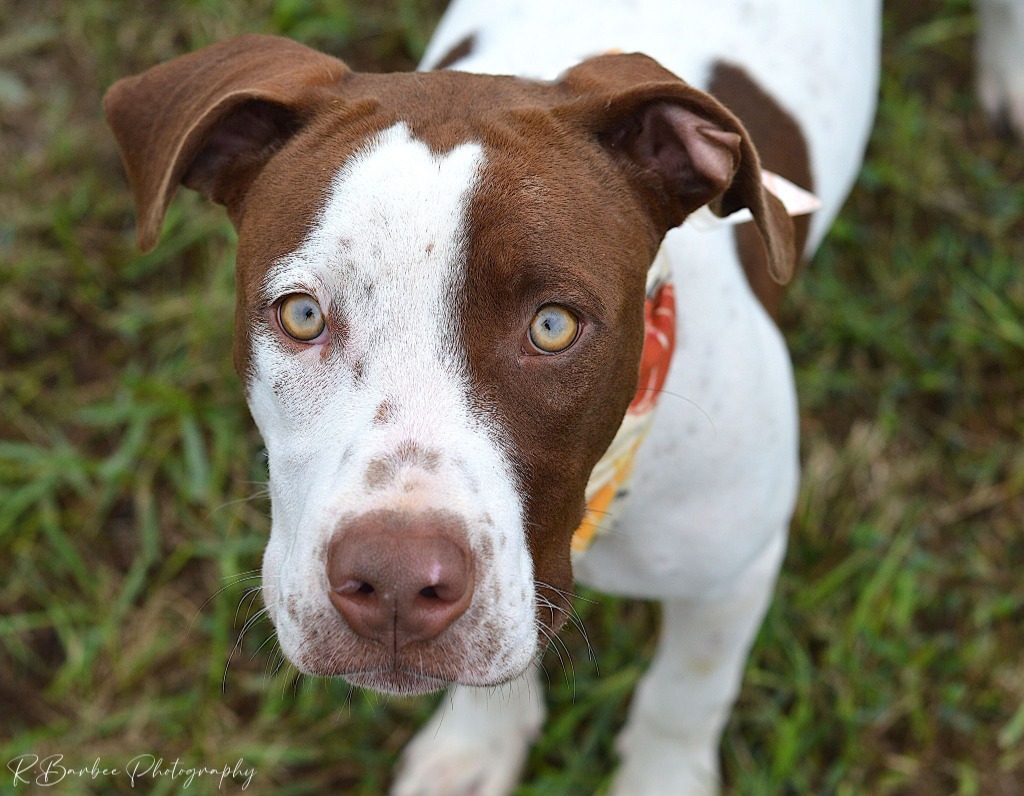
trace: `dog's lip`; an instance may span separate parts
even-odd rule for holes
[[[354,685],[378,691],[401,695],[419,695],[431,693],[446,689],[456,681],[450,678],[402,667],[381,666],[381,667],[368,668],[338,672],[336,676],[340,677]]]
[[[438,692],[457,684],[469,685],[475,687],[493,687],[502,685],[510,681],[515,676],[501,677],[487,681],[426,672],[406,667],[380,666],[340,671],[329,676],[339,677],[356,686],[397,695],[415,696]]]

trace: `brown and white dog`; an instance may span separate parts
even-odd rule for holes
[[[264,559],[263,592],[283,650],[299,670],[397,694],[455,688],[445,710],[411,745],[393,790],[397,795],[507,794],[544,715],[533,666],[568,614],[574,577],[601,590],[663,601],[664,630],[657,655],[634,700],[612,791],[631,796],[709,792],[717,787],[717,743],[781,563],[798,481],[796,402],[788,355],[771,316],[799,257],[814,249],[853,184],[874,111],[880,14],[876,2],[618,0],[463,0],[448,10],[424,64],[461,70],[389,75],[354,74],[340,61],[285,39],[245,36],[209,47],[116,83],[104,100],[138,207],[140,247],[155,247],[168,202],[182,183],[225,206],[239,233],[234,360],[269,455],[272,531]],[[792,223],[779,199],[763,187],[762,164],[821,198],[820,212]],[[745,211],[755,223],[734,227],[684,221],[705,205],[722,217]],[[1024,93],[1017,84],[992,95],[1015,115]],[[637,389],[664,393],[656,413]],[[515,684],[495,700],[483,686]],[[1005,58],[996,70],[1007,87],[1012,70]]]

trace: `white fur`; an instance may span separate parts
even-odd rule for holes
[[[303,246],[269,270],[262,290],[267,306],[285,294],[302,290],[315,296],[329,319],[341,317],[345,329],[333,351],[317,345],[296,355],[269,326],[259,329],[253,339],[253,377],[247,390],[250,408],[265,441],[269,458],[273,527],[264,562],[263,590],[284,652],[301,666],[303,653],[315,651],[311,625],[317,624],[323,655],[329,658],[340,634],[350,634],[329,601],[324,546],[341,520],[380,508],[442,509],[462,516],[475,549],[487,535],[495,552],[492,563],[477,570],[476,604],[500,632],[501,648],[494,657],[466,655],[461,680],[487,685],[519,674],[536,653],[532,564],[525,542],[522,501],[494,425],[470,411],[465,355],[454,343],[460,331],[456,300],[465,272],[464,213],[484,159],[480,146],[468,143],[437,156],[398,123],[370,142],[337,175],[324,210]],[[365,481],[368,464],[410,441],[441,455],[437,473],[408,465],[390,488],[370,490]],[[465,636],[470,651],[477,646],[469,622],[459,619],[449,631]],[[388,402],[391,418],[385,425],[373,423],[379,404]]]

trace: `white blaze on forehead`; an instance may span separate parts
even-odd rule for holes
[[[466,267],[467,209],[485,159],[480,143],[466,143],[435,154],[400,122],[369,140],[336,174],[322,210],[303,244],[270,268],[262,288],[264,302],[272,302],[291,292],[311,292],[322,304],[333,341],[298,352],[282,343],[278,334],[266,328],[253,335],[254,374],[248,392],[250,407],[268,448],[275,519],[291,529],[312,518],[368,511],[382,494],[369,495],[362,477],[372,462],[414,442],[441,456],[440,488],[429,491],[448,509],[489,511],[509,533],[521,533],[521,507],[502,429],[473,410],[471,383],[459,316]],[[386,403],[388,423],[376,425],[374,418]]]
[[[272,299],[300,286],[310,278],[327,288],[327,300],[345,297],[342,316],[354,338],[345,342],[354,351],[385,355],[379,346],[399,342],[415,342],[413,355],[440,339],[452,340],[454,294],[461,285],[464,262],[465,208],[484,160],[480,144],[465,143],[444,154],[433,154],[425,144],[412,138],[405,124],[400,122],[380,134],[350,160],[334,179],[331,194],[314,230],[300,248],[268,274],[264,292]]]
[[[330,318],[342,321],[338,332],[349,364],[370,371],[362,393],[367,401],[387,400],[406,409],[425,409],[429,401],[465,406],[465,358],[458,345],[457,301],[465,270],[466,208],[485,158],[478,143],[464,143],[445,153],[434,154],[423,142],[413,139],[404,123],[398,123],[370,140],[336,175],[324,208],[303,245],[269,271],[262,290],[268,303],[292,291],[313,292]],[[259,371],[274,372],[273,363],[257,361]],[[269,347],[256,340],[256,360]],[[335,373],[329,380],[335,388],[355,385],[337,385]]]
[[[292,292],[311,292],[322,305],[333,340],[323,353],[316,346],[300,353],[287,349],[269,328],[253,334],[254,372],[248,395],[252,413],[264,437],[271,459],[272,491],[278,494],[287,489],[284,481],[295,480],[296,461],[320,458],[321,466],[336,469],[338,452],[356,442],[354,453],[387,442],[366,428],[381,402],[386,401],[401,423],[403,436],[423,441],[453,439],[453,425],[465,429],[474,425],[469,408],[469,379],[457,315],[465,268],[466,209],[485,159],[478,143],[466,143],[435,154],[400,122],[369,140],[336,174],[323,208],[302,245],[270,268],[262,286],[262,300],[269,304]],[[344,485],[331,485],[337,494]]]

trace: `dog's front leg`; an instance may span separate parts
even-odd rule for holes
[[[676,599],[663,602],[662,634],[653,663],[637,688],[627,724],[618,740],[622,761],[611,791],[614,796],[688,796],[717,793],[719,782],[718,749],[720,737],[732,706],[738,694],[747,655],[770,602],[785,548],[786,535],[783,531],[727,589],[707,599]]]
[[[978,15],[978,32],[976,42],[978,96],[993,122],[1020,138],[1024,138],[1024,5],[1017,0],[976,0]]]
[[[530,745],[540,731],[545,715],[544,697],[536,666],[532,666],[520,677],[503,686],[493,688],[453,687],[432,717],[405,749],[391,796],[503,796],[511,792],[517,782]]]

